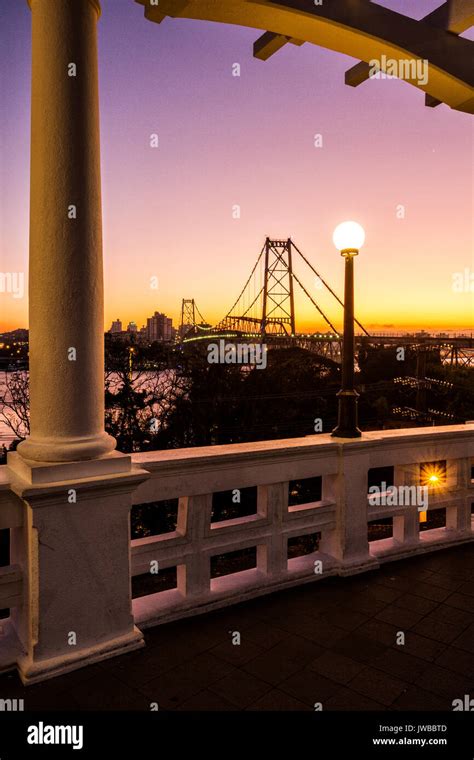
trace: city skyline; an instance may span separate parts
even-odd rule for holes
[[[144,324],[157,305],[178,324],[181,298],[195,298],[206,320],[213,325],[225,315],[249,274],[266,235],[291,237],[341,296],[344,265],[331,241],[335,224],[350,217],[364,224],[368,239],[356,263],[356,315],[370,331],[415,329],[466,330],[472,322],[473,235],[472,230],[472,128],[469,115],[442,107],[425,109],[421,92],[401,81],[375,79],[355,89],[344,86],[344,72],[355,59],[309,45],[287,46],[265,63],[251,58],[255,30],[168,18],[160,27],[141,23],[142,8],[127,0],[104,1],[99,27],[102,169],[106,308],[104,330],[119,312],[124,323]],[[30,62],[30,12],[25,2],[2,5],[2,62],[6,84],[2,90],[1,123],[4,144],[2,172],[2,271],[27,272],[28,228]],[[20,300],[2,292],[2,330],[28,326],[26,293]],[[296,296],[297,327],[301,332],[322,329],[313,306]],[[435,0],[392,1],[383,4],[419,18],[440,3]],[[454,278],[466,272],[464,289],[454,290]],[[340,329],[343,314],[335,308],[328,312]],[[158,135],[159,147],[150,147],[153,134]],[[315,281],[308,276],[302,281],[311,289]],[[240,76],[233,76],[235,62],[240,64]],[[318,301],[321,295],[314,287],[312,294]]]

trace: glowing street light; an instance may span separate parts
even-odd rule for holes
[[[356,256],[363,245],[365,241],[365,232],[363,228],[359,223],[352,221],[347,221],[338,225],[334,231],[333,236],[333,241],[335,246],[341,253],[343,255],[350,253]]]
[[[342,438],[356,438],[361,436],[361,432],[358,427],[357,405],[359,396],[354,386],[354,271],[353,260],[365,242],[365,232],[361,225],[353,221],[347,221],[338,225],[333,234],[333,243],[345,259],[344,327],[342,355],[342,387],[338,394],[338,423],[331,436]]]

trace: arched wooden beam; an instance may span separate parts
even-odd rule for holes
[[[443,29],[451,33],[458,35],[470,28],[474,25],[474,0],[446,0],[443,4],[425,16],[422,20],[423,22]],[[345,81],[347,85],[355,87],[367,80],[370,76],[370,67],[366,62],[361,61],[346,72],[345,77]],[[425,104],[429,107],[434,107],[442,102],[427,93],[425,94]]]
[[[167,16],[234,24],[273,32],[293,40],[306,41],[359,59],[368,63],[373,60],[428,60],[428,79],[426,83],[412,75],[404,77],[408,82],[454,109],[474,114],[474,72],[473,59],[474,43],[430,24],[407,17],[366,0],[332,0],[315,6],[310,0],[158,0],[134,0],[145,7],[145,16],[152,21],[160,22]]]

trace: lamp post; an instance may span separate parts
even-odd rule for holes
[[[345,260],[344,328],[342,358],[342,387],[338,394],[338,420],[337,427],[332,431],[332,436],[342,438],[356,438],[362,436],[358,426],[357,404],[359,395],[354,386],[354,258],[359,252],[365,240],[365,231],[358,223],[351,221],[340,223],[335,230],[333,236],[333,242]]]

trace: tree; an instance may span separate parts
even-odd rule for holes
[[[3,382],[4,392],[3,396],[0,400],[1,405],[0,420],[13,434],[16,439],[22,440],[28,436],[30,432],[29,409],[29,372],[22,370],[21,371],[9,372],[5,371],[3,374]]]
[[[235,364],[208,364],[206,350],[189,347],[176,368],[182,384],[182,395],[177,397],[159,447],[200,446],[262,440],[312,434],[320,431],[315,428],[316,419],[322,419],[324,433],[330,431],[335,423],[337,407],[336,393],[339,388],[339,369],[329,362],[303,349],[275,349],[268,352],[267,367],[263,369]]]
[[[118,342],[107,347],[106,356],[105,399],[105,428],[117,441],[118,450],[128,452],[148,450],[157,448],[167,426],[171,411],[182,391],[182,387],[175,371],[169,368],[168,356],[163,355],[160,361],[155,360],[151,369],[141,369],[147,362],[147,351],[139,347]]]

